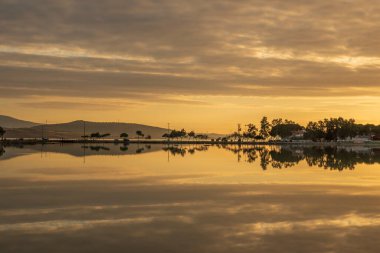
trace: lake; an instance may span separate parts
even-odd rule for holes
[[[0,252],[52,252],[57,253],[96,252],[166,252],[222,253],[257,252],[377,252],[380,246],[378,239],[380,231],[380,149],[357,146],[352,147],[272,146],[218,146],[196,145],[173,146],[157,145],[107,145],[54,144],[0,148]]]

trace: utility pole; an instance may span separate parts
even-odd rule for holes
[[[170,123],[168,123],[168,127],[167,131],[168,129],[167,136],[168,134],[167,140],[168,142],[167,147],[168,147],[167,154],[167,160],[169,164],[170,160],[170,155],[169,146],[169,142],[170,128]]]
[[[168,143],[170,139],[169,135],[170,137],[170,123],[168,123],[167,135],[167,139]]]
[[[85,165],[86,161],[86,143],[85,145],[86,141],[86,123],[84,119],[83,122],[83,162]]]
[[[86,161],[86,147],[84,143],[83,148],[83,162],[85,165]]]
[[[83,121],[83,136],[84,142],[86,139],[86,123],[87,122]]]
[[[241,140],[241,129],[242,131],[241,125],[242,124],[238,123],[238,130],[237,128],[238,134],[238,141],[240,144]]]

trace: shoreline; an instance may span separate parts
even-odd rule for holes
[[[5,146],[19,145],[56,144],[122,144],[126,145],[131,144],[158,144],[165,145],[169,144],[174,145],[197,145],[238,145],[242,146],[247,145],[257,146],[262,145],[273,145],[278,146],[293,145],[297,146],[301,145],[310,146],[359,146],[380,147],[380,141],[375,141],[359,143],[347,142],[323,142],[301,141],[286,142],[280,141],[273,142],[269,141],[258,142],[256,141],[229,141],[225,142],[221,141],[203,140],[198,141],[188,140],[164,140],[160,139],[158,140],[148,140],[144,139],[142,140],[132,139],[128,141],[124,141],[121,139],[112,139],[94,140],[72,139],[51,139],[47,140],[37,139],[5,139],[0,141],[0,145]]]

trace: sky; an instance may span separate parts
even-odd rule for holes
[[[305,124],[311,120],[341,116],[355,119],[359,122],[380,124],[380,5],[378,0],[322,0],[316,1],[284,0],[191,0],[100,0],[0,0],[0,113],[32,121],[56,123],[80,119],[95,121],[134,122],[166,127],[169,121],[173,128],[185,128],[189,130],[226,133],[235,130],[237,124],[258,123],[262,116],[287,118]]]

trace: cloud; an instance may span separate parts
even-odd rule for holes
[[[347,96],[363,95],[367,92],[348,92],[345,87],[371,89],[374,95],[379,96],[379,85],[380,47],[377,42],[380,36],[380,9],[368,0],[352,1],[345,0],[335,1],[301,2],[296,0],[286,1],[264,1],[258,0],[233,2],[227,1],[148,1],[48,1],[4,1],[0,2],[1,30],[0,38],[1,78],[0,82],[1,94],[6,97],[43,94],[48,95],[59,93],[69,96],[110,97],[121,97],[128,92],[153,92],[159,94],[208,95],[293,96]],[[257,85],[265,88],[256,89]]]
[[[46,118],[57,122],[75,120],[78,110],[90,120],[99,121],[120,119],[154,125],[161,125],[171,122],[185,128],[197,128],[201,131],[225,132],[232,131],[234,122],[257,121],[264,114],[270,117],[286,117],[303,123],[325,117],[354,117],[361,122],[379,123],[375,109],[380,96],[380,14],[380,8],[368,0],[307,1],[291,0],[287,1],[275,0],[210,1],[160,0],[60,1],[36,0],[32,2],[24,0],[0,0],[0,103],[4,113],[41,122]],[[93,104],[112,105],[99,108],[107,110],[107,114],[95,114]],[[373,107],[352,105],[366,100],[376,101]],[[322,106],[325,101],[336,102],[328,106]],[[51,110],[45,109],[46,103],[51,103]],[[122,101],[130,104],[124,107]],[[60,108],[60,114],[53,113]],[[47,116],[41,116],[42,110]]]
[[[44,109],[48,108],[51,109],[66,109],[73,110],[71,109],[92,110],[112,110],[117,109],[121,107],[131,106],[135,106],[139,104],[135,103],[128,103],[124,102],[123,104],[119,104],[113,103],[112,104],[106,103],[102,103],[80,102],[73,102],[53,101],[47,101],[43,102],[27,102],[19,103],[19,105],[31,108]]]

